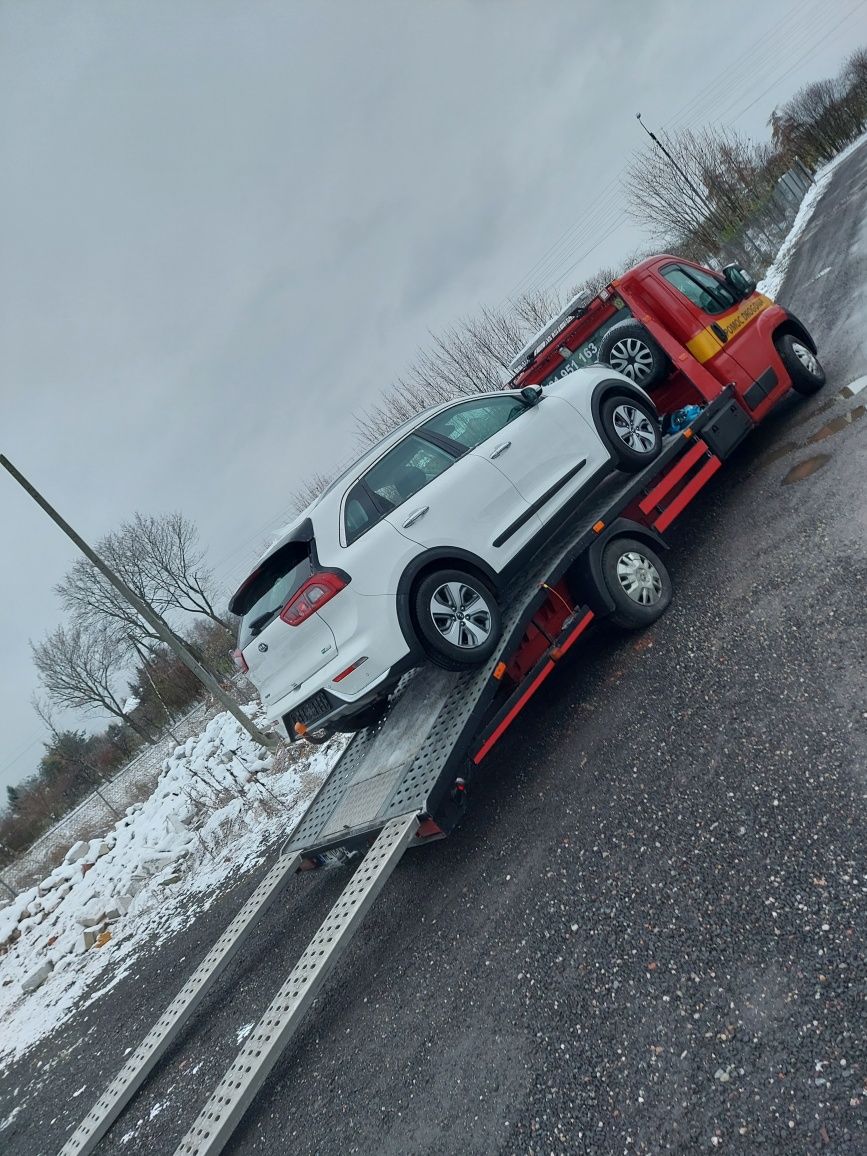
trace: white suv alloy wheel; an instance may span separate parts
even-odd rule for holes
[[[467,583],[450,580],[437,587],[430,599],[430,613],[432,621],[442,636],[453,645],[462,649],[474,649],[484,644],[490,636],[492,624],[491,611],[483,595]]]

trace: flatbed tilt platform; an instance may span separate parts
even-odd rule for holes
[[[444,835],[454,826],[462,810],[461,786],[558,662],[593,621],[612,608],[584,565],[589,549],[600,550],[613,535],[654,536],[670,525],[723,463],[699,435],[734,404],[726,394],[701,414],[689,429],[670,438],[659,457],[638,475],[615,473],[604,479],[584,504],[579,518],[569,522],[534,558],[529,568],[504,596],[502,640],[496,655],[480,668],[454,673],[428,664],[409,673],[399,685],[387,716],[379,725],[355,736],[311,803],[284,847],[287,853],[300,853],[312,866],[336,861],[335,851],[361,851],[375,832],[395,817],[414,811],[425,818],[416,842]],[[541,651],[536,662],[526,662],[535,641]]]

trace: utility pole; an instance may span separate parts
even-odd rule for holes
[[[233,699],[227,694],[212,675],[200,664],[159,615],[130,589],[105,563],[4,455],[0,454],[0,463],[111,584],[133,607],[163,641],[258,744],[269,749],[275,749],[278,741],[274,736],[265,734],[248,718]]]
[[[660,139],[643,121],[641,112],[636,112],[635,118],[662,154],[668,157],[668,161],[675,172],[679,173],[684,182],[704,207],[712,221],[715,217],[719,225],[719,217],[716,210],[701,190],[674,159]]]
[[[646,126],[642,119],[642,115],[639,111],[636,115],[636,119],[647,134],[669,161],[673,167],[703,206],[712,218],[715,214],[715,210],[705,195],[694,183],[653,131]]]

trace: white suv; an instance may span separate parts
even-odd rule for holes
[[[616,468],[638,472],[661,452],[661,438],[654,404],[640,388],[605,365],[578,369],[549,387],[484,393],[425,410],[370,449],[283,532],[229,602],[241,621],[236,660],[257,686],[269,716],[292,738],[299,734],[320,738],[338,729],[356,730],[373,722],[401,673],[427,659],[454,670],[482,663],[494,653],[500,634],[499,593],[551,533],[573,513],[603,475]]]

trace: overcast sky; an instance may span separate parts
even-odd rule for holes
[[[89,540],[97,539],[134,511],[182,510],[196,522],[222,584],[231,587],[287,512],[287,496],[305,475],[345,460],[353,450],[353,414],[403,370],[428,333],[484,303],[499,304],[520,282],[571,283],[646,240],[624,216],[616,179],[631,151],[645,143],[633,115],[640,109],[651,126],[721,121],[761,138],[770,109],[806,81],[835,72],[843,55],[867,37],[864,0],[733,1],[724,8],[683,0],[524,3],[472,0],[258,3],[253,0],[15,3],[0,3],[0,447]],[[62,620],[53,588],[73,559],[72,546],[5,474],[0,479],[2,661],[0,671],[0,785],[29,776],[41,755],[42,728],[28,704],[36,683],[28,645]]]

